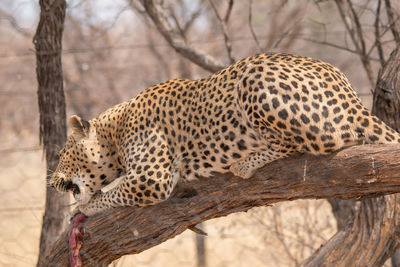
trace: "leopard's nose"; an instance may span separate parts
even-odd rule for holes
[[[65,185],[65,189],[68,191],[72,190],[74,185],[72,181],[68,181]]]

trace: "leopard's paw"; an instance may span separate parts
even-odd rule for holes
[[[231,165],[229,170],[236,176],[240,177],[244,179],[247,179],[252,177],[254,173],[254,170],[248,167],[250,166],[244,162],[239,162],[241,161],[237,162],[236,162]]]

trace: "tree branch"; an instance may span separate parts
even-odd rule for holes
[[[162,7],[153,0],[139,0],[145,9],[148,16],[151,18],[158,30],[164,37],[171,46],[179,53],[190,60],[194,63],[206,70],[212,72],[216,72],[227,66],[217,61],[215,58],[202,52],[195,49],[189,45],[185,40],[181,33],[170,24],[168,20],[168,17]]]
[[[381,4],[381,0],[378,0],[375,19],[374,25],[375,31],[375,43],[379,57],[381,67],[383,67],[385,62],[382,46],[381,42],[380,27],[380,16]]]
[[[229,1],[227,10],[225,15],[223,19],[220,15],[218,11],[212,0],[209,0],[210,5],[214,11],[215,14],[220,23],[222,32],[223,32],[225,46],[227,51],[228,56],[230,60],[230,63],[234,63],[236,61],[232,54],[232,47],[230,39],[228,32],[227,25],[229,20],[233,5],[233,0]]]
[[[28,30],[24,28],[20,27],[15,17],[7,12],[1,9],[0,10],[0,21],[3,20],[7,20],[10,24],[12,28],[25,37],[31,37],[32,33]]]
[[[400,46],[400,36],[399,32],[397,28],[397,23],[396,23],[398,19],[395,18],[395,14],[392,7],[391,8],[391,4],[390,0],[385,0],[385,3],[387,14],[389,21],[389,26],[391,30],[396,43],[396,46]]]
[[[248,24],[249,24],[250,31],[255,42],[257,47],[258,52],[261,52],[261,48],[260,43],[254,30],[252,23],[252,0],[250,0],[249,5],[249,6]]]
[[[371,65],[370,60],[366,51],[366,47],[363,32],[359,18],[352,4],[351,0],[346,1],[342,0],[335,0],[336,5],[338,9],[340,15],[347,31],[349,34],[362,63],[365,70],[371,86],[374,86],[376,82],[374,76]],[[346,5],[349,10],[350,10],[351,16],[346,13],[344,9]],[[355,23],[355,28],[350,24]]]
[[[281,201],[300,199],[340,198],[345,199],[372,197],[387,194],[400,192],[400,144],[398,145],[371,145],[352,147],[336,153],[326,156],[299,155],[274,162],[262,168],[250,179],[246,180],[235,177],[230,173],[210,178],[203,178],[180,187],[168,201],[141,209],[127,207],[114,209],[88,218],[85,225],[85,233],[81,250],[84,266],[105,266],[124,255],[139,253],[163,242],[181,233],[190,227],[203,221],[241,211],[246,211],[252,207],[269,205]],[[51,251],[41,266],[64,266],[68,264],[67,233],[64,232]],[[340,265],[342,258],[338,257],[330,260]],[[351,249],[347,254],[358,252]],[[345,232],[353,230],[348,227]],[[343,249],[349,249],[342,245]],[[371,249],[370,254],[375,250]]]

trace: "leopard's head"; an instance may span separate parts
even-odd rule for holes
[[[105,138],[99,138],[96,128],[96,120],[86,121],[77,116],[72,116],[68,122],[73,132],[69,135],[64,147],[60,152],[60,157],[58,167],[48,181],[48,184],[61,192],[69,192],[73,193],[74,197],[79,204],[84,204],[88,202],[92,196],[104,186],[120,176],[123,172],[121,166],[118,156],[114,147],[110,142],[100,142]]]

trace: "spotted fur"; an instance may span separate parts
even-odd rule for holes
[[[382,143],[399,142],[400,136],[367,110],[361,103],[344,74],[330,64],[310,58],[285,54],[261,54],[243,59],[205,79],[195,80],[174,79],[148,88],[133,99],[118,105],[102,113],[99,117],[87,122],[76,116],[69,119],[73,131],[61,153],[59,165],[49,184],[61,191],[73,191],[80,205],[81,211],[89,215],[110,207],[123,206],[144,206],[154,204],[167,199],[179,180],[189,181],[193,179],[231,171],[236,175],[245,178],[251,177],[255,170],[270,162],[290,155],[296,152],[308,152],[314,154],[325,154],[347,146],[363,143]],[[114,188],[106,192],[100,192],[101,188],[118,177],[122,177]]]

